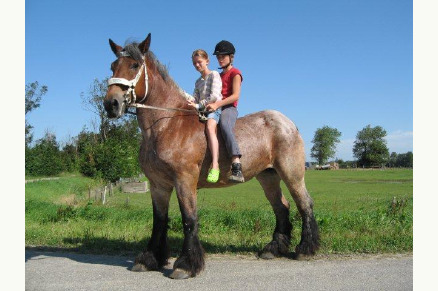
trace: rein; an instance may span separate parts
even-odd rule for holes
[[[189,112],[194,113],[194,111],[192,110],[180,108],[168,108],[152,106],[141,104],[145,99],[148,93],[148,75],[147,71],[146,60],[143,55],[143,62],[137,74],[134,79],[130,80],[123,78],[110,78],[108,81],[108,86],[115,84],[123,85],[128,87],[128,90],[125,92],[124,97],[128,104],[127,107],[150,109],[168,111],[176,111]],[[140,77],[144,68],[145,82],[145,94],[143,98],[138,102],[136,102],[137,97],[135,92],[135,88],[140,78]],[[120,56],[130,57],[130,54],[124,51],[118,53],[119,58]],[[198,115],[201,120],[204,120],[205,116],[199,111],[197,111]]]
[[[136,103],[134,104],[129,105],[129,107],[141,108],[150,109],[160,110],[167,111],[176,111],[191,112],[193,113],[194,111],[192,110],[180,108],[169,108],[152,106]]]

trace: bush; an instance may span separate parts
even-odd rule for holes
[[[99,177],[109,181],[115,181],[122,177],[131,177],[138,174],[140,170],[138,159],[139,151],[139,146],[141,137],[136,120],[128,120],[119,125],[111,125],[104,140],[101,135],[83,131],[78,138],[79,164],[80,172],[86,176],[93,177]]]
[[[55,135],[50,133],[46,133],[44,137],[36,142],[36,145],[32,148],[25,148],[25,171],[26,175],[39,176],[53,176],[58,174],[64,170],[64,166],[59,148]]]
[[[73,143],[69,143],[63,147],[61,154],[61,156],[63,163],[65,171],[70,172],[75,172],[79,171],[79,159],[77,151],[77,147]]]

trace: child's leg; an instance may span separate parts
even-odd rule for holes
[[[218,159],[219,157],[219,146],[216,131],[217,126],[217,122],[213,119],[208,119],[206,128],[208,139],[208,146],[209,146],[212,157],[212,168],[215,169],[219,169]]]
[[[233,158],[233,162],[237,162],[234,160],[241,157],[240,149],[235,139],[234,132],[234,128],[237,118],[238,113],[236,108],[231,106],[232,107],[223,108],[220,120],[220,125],[221,130],[229,156]]]
[[[224,138],[228,153],[232,159],[231,175],[228,177],[229,181],[236,182],[244,182],[244,180],[241,163],[240,162],[241,153],[235,138],[234,133],[234,128],[237,118],[238,113],[235,107],[222,108],[222,112],[220,120],[220,125],[222,133],[223,138]]]

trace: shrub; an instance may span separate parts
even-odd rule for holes
[[[80,172],[89,177],[99,177],[109,181],[115,181],[122,177],[131,177],[138,174],[140,170],[138,159],[139,151],[139,146],[141,137],[136,120],[128,120],[118,125],[114,124],[110,127],[104,139],[101,135],[83,131],[78,137],[78,147]]]
[[[36,142],[36,145],[32,148],[26,148],[25,153],[25,171],[27,175],[40,176],[53,176],[58,174],[64,170],[64,167],[61,156],[58,143],[57,143],[55,135],[50,133],[46,133],[44,137]]]

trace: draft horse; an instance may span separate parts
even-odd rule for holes
[[[204,123],[200,122],[195,110],[188,108],[183,92],[170,77],[167,71],[150,50],[151,37],[149,33],[145,40],[138,44],[132,43],[122,47],[109,40],[112,51],[118,57],[111,65],[113,76],[109,79],[107,94],[104,100],[104,106],[109,118],[119,118],[132,106],[137,107],[136,112],[142,135],[139,158],[142,169],[149,180],[153,207],[153,227],[151,237],[145,250],[136,257],[132,271],[143,271],[158,270],[167,264],[170,255],[167,235],[169,200],[174,188],[176,192],[183,221],[184,239],[181,253],[175,262],[170,277],[176,279],[183,279],[196,276],[204,267],[204,251],[198,236],[197,189],[204,188],[232,186],[227,179],[230,173],[231,160],[226,150],[224,140],[218,130],[218,136],[220,147],[220,173],[219,183],[209,184],[205,181],[212,160],[208,149]],[[235,128],[235,135],[242,153],[241,163],[246,182],[255,177],[259,181],[275,213],[276,225],[272,240],[260,252],[260,257],[266,259],[289,255],[292,225],[289,219],[290,205],[283,195],[279,182],[283,180],[291,194],[302,219],[301,241],[295,248],[295,255],[314,255],[319,246],[319,237],[318,228],[313,211],[313,202],[306,189],[304,177],[305,173],[304,143],[295,124],[278,111],[268,110],[247,115],[238,119]]]

